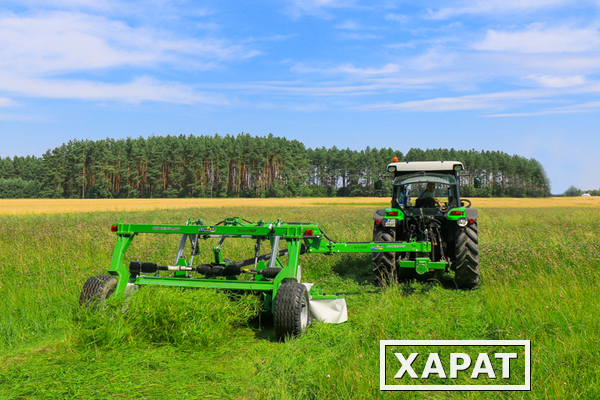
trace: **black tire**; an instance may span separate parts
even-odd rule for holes
[[[395,256],[393,252],[374,252],[372,258],[373,266],[374,282],[375,286],[381,287],[382,286],[386,286],[396,282],[398,278],[395,260]],[[373,233],[373,242],[390,242],[394,241],[393,232],[389,229],[375,223]]]
[[[97,275],[92,277],[91,277],[84,283],[79,302],[80,306],[85,307],[96,307],[111,296],[114,292],[117,284],[117,280],[115,277],[108,275]]]
[[[311,321],[309,309],[309,297],[307,289],[302,283],[285,283],[280,286],[277,292],[274,303],[274,327],[277,338],[281,340],[287,337],[299,336]]]
[[[458,228],[456,235],[455,244],[456,258],[454,263],[455,275],[455,284],[460,289],[475,289],[479,284],[479,263],[478,256],[479,252],[478,243],[478,232],[477,221],[462,228]]]

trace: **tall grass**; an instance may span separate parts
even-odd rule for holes
[[[115,239],[109,228],[120,216],[132,223],[182,223],[187,217],[200,218],[211,224],[234,214],[250,220],[281,218],[286,221],[308,221],[317,223],[331,237],[338,240],[370,240],[372,207],[321,207],[305,208],[254,207],[245,209],[211,208],[145,212],[0,216],[0,398],[264,398],[268,399],[387,398],[392,396],[379,390],[379,339],[528,339],[532,341],[532,391],[513,393],[510,398],[600,398],[600,357],[599,353],[600,221],[590,208],[482,209],[479,217],[482,287],[472,293],[448,289],[447,279],[402,285],[381,290],[371,286],[369,255],[322,256],[306,255],[301,258],[304,280],[316,283],[327,292],[345,294],[350,321],[342,325],[313,324],[301,337],[282,344],[275,341],[270,325],[259,312],[260,299],[252,295],[235,296],[222,291],[142,288],[124,304],[110,300],[105,308],[95,313],[78,309],[78,295],[87,277],[107,271]],[[128,252],[128,259],[172,263],[178,240],[174,235],[139,235]],[[461,393],[409,393],[407,398],[506,398],[500,393]],[[228,239],[223,246],[227,258],[240,259],[252,254],[253,244]],[[211,255],[209,244],[197,261],[206,260]]]

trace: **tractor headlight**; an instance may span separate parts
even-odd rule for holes
[[[458,226],[463,227],[464,227],[468,224],[468,220],[465,218],[459,218],[457,221]]]

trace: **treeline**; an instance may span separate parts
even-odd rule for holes
[[[177,136],[97,140],[74,140],[48,151],[41,157],[29,156],[0,159],[0,198],[157,198],[194,197],[288,197],[375,196],[374,184],[385,172],[385,168],[394,156],[403,161],[459,160],[467,167],[461,176],[463,196],[481,196],[540,197],[550,195],[550,186],[543,167],[536,160],[494,151],[432,149],[428,150],[410,149],[406,154],[390,148],[384,149],[368,148],[360,151],[332,148],[306,148],[301,142],[273,136],[255,137],[248,134],[234,136]],[[482,178],[482,188],[474,188],[474,177]],[[392,193],[389,179],[384,189],[384,196]]]
[[[596,196],[600,196],[600,189],[596,190],[588,190],[584,191],[577,187],[573,185],[571,185],[563,194],[562,196],[567,197],[576,197],[584,195]]]

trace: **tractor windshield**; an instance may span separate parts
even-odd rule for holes
[[[393,202],[396,207],[410,207],[415,206],[416,200],[426,192],[428,184],[432,184],[429,190],[435,198],[436,198],[443,204],[447,206],[456,206],[458,196],[456,179],[453,175],[433,173],[421,173],[401,176],[396,177],[393,182],[394,190]],[[425,195],[425,197],[430,196],[432,195]]]

